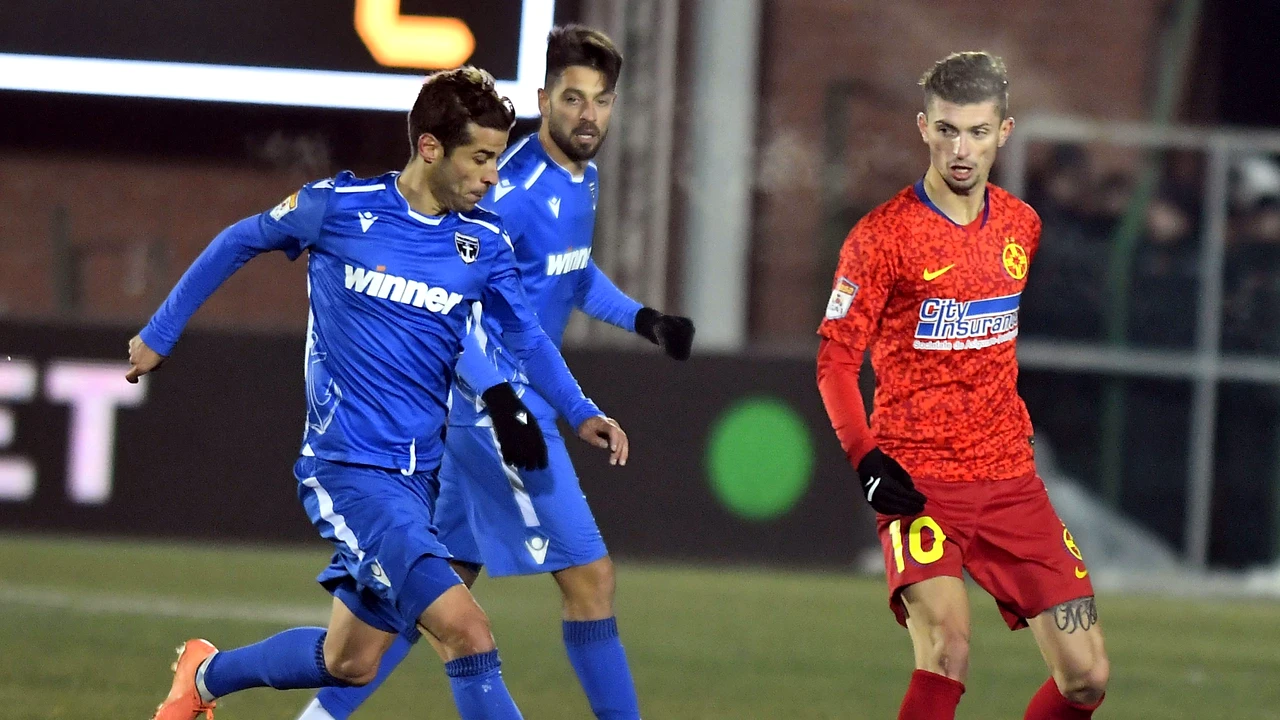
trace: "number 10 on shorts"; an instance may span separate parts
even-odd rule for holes
[[[907,549],[913,560],[922,565],[927,565],[940,560],[943,554],[946,536],[942,529],[934,519],[928,516],[920,516],[913,520],[908,529]],[[903,520],[899,519],[890,523],[889,530],[897,572],[902,573],[905,569],[904,547],[901,528]],[[927,550],[923,547],[922,533],[927,527],[931,532],[934,541]]]

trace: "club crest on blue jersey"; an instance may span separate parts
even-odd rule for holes
[[[1018,317],[1021,293],[1012,295],[971,301],[960,301],[944,298],[930,298],[922,302],[913,347],[918,350],[964,350],[981,349],[1008,342],[1016,338],[1018,333]]]
[[[455,245],[459,255],[465,264],[471,264],[476,260],[479,254],[479,247],[480,243],[478,238],[466,235],[459,232],[455,232]]]

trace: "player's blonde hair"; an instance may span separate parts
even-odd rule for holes
[[[1009,101],[1007,70],[1002,59],[984,51],[955,52],[938,61],[924,73],[918,83],[924,90],[924,106],[927,113],[931,100],[936,97],[948,102],[964,105],[991,101],[996,102],[1001,119],[1007,118]]]

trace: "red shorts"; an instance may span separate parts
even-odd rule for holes
[[[1069,531],[1054,510],[1041,479],[1034,473],[1017,480],[961,482],[913,481],[927,499],[923,513],[913,517],[877,516],[878,531],[884,550],[891,606],[900,624],[906,625],[906,610],[899,594],[907,586],[936,576],[962,577],[966,570],[976,583],[992,595],[1011,630],[1027,626],[1026,620],[1060,604],[1094,594],[1087,568]]]

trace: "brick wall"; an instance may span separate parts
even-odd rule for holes
[[[921,98],[914,82],[933,61],[954,50],[986,49],[1004,57],[1011,72],[1011,111],[1015,117],[1041,111],[1107,118],[1139,118],[1146,107],[1165,0],[1083,0],[1067,3],[1033,0],[1011,4],[997,0],[894,0],[775,0],[766,4],[763,42],[758,184],[752,269],[752,336],[760,344],[791,346],[812,341],[834,265],[829,229],[821,227],[821,169],[823,164],[824,98],[830,83],[849,80],[858,88],[847,121],[846,183],[839,190],[856,217],[920,176],[928,161],[913,122]]]
[[[238,219],[269,208],[310,178],[284,171],[257,170],[247,166],[194,161],[172,162],[23,154],[0,155],[0,312],[15,317],[46,317],[57,313],[53,242],[55,208],[66,208],[71,245],[87,255],[81,267],[81,305],[74,318],[102,322],[144,322],[190,263],[221,229]],[[305,263],[290,263],[278,252],[252,262],[221,288],[192,320],[194,324],[300,330],[306,322]],[[157,242],[163,256],[160,272],[148,271],[146,249]]]
[[[986,48],[1004,56],[1011,69],[1013,115],[1049,111],[1118,118],[1138,118],[1148,98],[1159,20],[1168,0],[1082,0],[1072,3],[1030,0],[1012,6],[996,0],[775,0],[765,3],[757,184],[751,275],[751,330],[757,344],[796,347],[812,342],[834,264],[834,245],[855,217],[920,175],[926,160],[912,121],[920,100],[914,81],[931,62],[953,49]],[[56,206],[69,209],[72,244],[79,247],[107,246],[85,260],[80,320],[142,322],[207,242],[228,222],[266,208],[313,176],[261,168],[250,161],[150,160],[0,150],[0,316],[50,316],[57,311],[52,269],[51,229]],[[275,254],[249,264],[195,316],[196,324],[299,330],[305,321],[304,267]],[[857,89],[843,129],[849,152],[843,160],[846,181],[835,191],[852,213],[834,226],[823,227],[824,100],[834,82],[852,82]],[[142,274],[146,245],[154,241],[163,246],[165,272]]]

